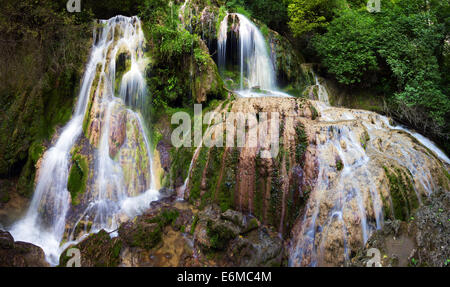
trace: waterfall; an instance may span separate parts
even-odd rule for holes
[[[219,70],[222,72],[224,70],[226,62],[226,49],[228,26],[228,14],[227,12],[223,20],[221,21],[219,29],[218,42],[218,64]]]
[[[96,232],[101,229],[113,232],[119,224],[119,218],[127,217],[131,218],[144,210],[150,202],[157,199],[159,195],[155,188],[155,181],[153,173],[151,149],[141,113],[146,114],[147,96],[144,72],[147,61],[143,51],[144,37],[140,20],[136,17],[117,16],[107,20],[101,20],[93,33],[94,41],[82,83],[75,110],[71,119],[64,127],[56,143],[44,154],[35,191],[29,208],[24,218],[14,224],[10,231],[16,240],[30,242],[41,247],[45,252],[47,261],[54,265],[58,264],[60,252],[64,249],[60,246],[67,228],[73,230],[66,245],[80,239],[72,238],[75,227],[82,220],[88,220],[93,224],[88,233]],[[67,215],[71,209],[71,197],[67,188],[68,176],[71,159],[71,150],[82,133],[84,117],[89,117],[87,106],[90,101],[99,108],[100,122],[100,139],[94,155],[95,168],[92,182],[83,196],[86,206],[80,215],[74,214],[78,218],[74,226],[67,226]],[[125,143],[119,149],[116,158],[111,157],[110,151],[112,128],[112,118],[124,115],[127,129]],[[119,92],[115,94],[116,60],[120,53],[129,54],[130,68],[121,79]],[[123,174],[140,168],[144,174],[139,174],[130,180]],[[142,166],[126,157],[133,149]],[[97,74],[98,81],[94,81]],[[125,153],[121,151],[128,148]]]
[[[315,136],[318,171],[317,181],[308,201],[303,218],[299,222],[299,232],[293,238],[290,253],[289,266],[309,266],[326,265],[331,259],[342,258],[342,262],[350,258],[349,241],[357,242],[362,246],[368,239],[374,230],[381,229],[384,223],[384,199],[390,195],[389,187],[383,179],[384,167],[394,164],[403,168],[410,174],[414,192],[420,204],[422,196],[429,196],[438,185],[438,179],[433,176],[433,168],[442,166],[438,159],[426,150],[417,146],[409,135],[415,138],[446,163],[445,154],[427,139],[404,128],[390,125],[388,118],[369,111],[344,109],[331,107],[322,102],[314,102],[320,115]],[[363,144],[363,138],[368,141]]]
[[[236,91],[239,96],[246,97],[276,96],[281,97],[291,97],[288,94],[278,91],[276,81],[274,68],[265,39],[261,32],[252,21],[243,15],[238,13],[232,13],[226,15],[220,24],[220,28],[218,38],[218,57],[219,67],[222,71],[226,63],[227,45],[228,17],[230,16],[239,20],[238,37],[239,41],[238,45],[240,77],[240,90]]]
[[[321,84],[320,83],[318,78],[316,74],[314,72],[315,84],[317,88],[318,98],[319,101],[323,102],[327,105],[329,105],[329,99],[327,89]]]

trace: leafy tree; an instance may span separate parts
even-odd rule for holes
[[[287,30],[286,20],[288,16],[287,11],[288,0],[247,0],[245,4],[247,8],[251,11],[253,17],[265,23],[267,26],[280,32]]]
[[[362,13],[351,10],[348,10],[331,23],[326,34],[316,37],[313,43],[318,53],[323,58],[323,64],[327,67],[329,71],[335,75],[339,82],[347,85],[351,84],[360,83],[366,79],[369,74],[378,70],[379,66],[376,52],[380,36],[377,28],[375,19]]]
[[[443,139],[449,137],[447,118],[449,118],[450,102],[448,95],[448,83],[446,73],[449,67],[444,65],[448,59],[445,40],[448,33],[446,26],[447,17],[441,12],[448,8],[448,0],[446,5],[432,1],[428,2],[419,0],[400,0],[395,2],[383,1],[381,13],[370,13],[363,9],[342,11],[340,15],[329,24],[326,33],[315,37],[313,44],[324,65],[330,73],[334,75],[339,82],[348,86],[357,86],[376,87],[390,98],[390,110],[399,118],[410,123],[428,133]]]
[[[305,33],[314,30],[314,29],[326,27],[328,23],[333,17],[333,8],[336,7],[336,2],[328,0],[290,0],[288,7],[289,23],[288,23],[292,31],[295,36],[300,36]]]

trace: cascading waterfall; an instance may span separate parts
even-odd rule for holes
[[[239,42],[238,47],[239,51],[240,85],[240,90],[235,92],[240,96],[245,97],[275,96],[288,97],[291,96],[277,90],[274,67],[269,54],[266,42],[261,32],[256,25],[243,15],[238,13],[225,14],[226,15],[220,24],[220,28],[218,38],[218,58],[219,68],[222,70],[226,62],[226,54],[228,23],[228,16],[239,19]]]
[[[150,202],[157,199],[159,194],[155,187],[155,181],[153,173],[151,149],[141,113],[146,114],[147,95],[145,80],[143,75],[146,63],[143,51],[144,37],[140,21],[137,17],[116,16],[108,20],[101,20],[98,27],[94,28],[94,42],[89,61],[83,79],[75,111],[71,120],[67,123],[57,141],[44,155],[33,199],[25,217],[12,226],[11,231],[15,239],[32,243],[42,247],[49,262],[54,265],[58,263],[60,253],[64,248],[61,243],[67,227],[67,215],[71,207],[71,197],[67,189],[68,175],[70,165],[71,151],[82,132],[84,118],[89,116],[87,109],[88,101],[94,101],[93,105],[98,105],[100,120],[100,137],[94,157],[95,164],[93,183],[83,197],[87,206],[73,226],[68,226],[72,231],[65,246],[80,238],[73,237],[75,227],[82,220],[87,220],[92,224],[89,230],[84,230],[89,233],[101,230],[114,231],[120,222],[120,218],[131,218],[147,207]],[[127,131],[125,141],[115,157],[111,156],[111,137],[113,130],[112,119],[121,116],[125,118]],[[129,70],[121,77],[119,93],[115,93],[116,59],[122,52],[128,56],[130,63]],[[130,177],[130,171],[138,169],[138,163],[144,174],[136,175],[135,183]],[[130,150],[135,152],[139,161],[129,159]],[[97,74],[99,81],[94,81]]]
[[[227,12],[224,18],[221,22],[219,27],[218,44],[218,54],[219,52],[218,59],[218,64],[219,70],[222,72],[224,70],[226,62],[226,51],[227,47],[226,46],[227,42],[228,24],[228,14]]]
[[[349,244],[363,245],[374,230],[379,229],[383,226],[385,207],[382,198],[389,195],[389,188],[383,184],[384,165],[395,164],[406,169],[411,176],[417,201],[421,203],[421,198],[430,194],[437,185],[432,175],[431,165],[427,164],[436,161],[425,149],[417,149],[407,136],[398,130],[404,131],[415,138],[446,163],[445,154],[426,138],[401,127],[393,127],[387,118],[372,112],[334,108],[322,102],[314,102],[321,115],[319,119],[319,129],[316,134],[318,169],[317,182],[308,202],[304,216],[300,222],[300,232],[293,238],[290,254],[289,265],[294,266],[311,266],[324,265],[332,261],[331,257],[342,257],[342,262],[349,259]],[[367,144],[362,145],[362,138],[368,138]]]
[[[315,82],[315,84],[317,88],[318,100],[328,105],[330,104],[329,101],[328,93],[326,88],[320,83],[318,78],[316,74],[314,74]]]
[[[351,250],[366,243],[373,231],[383,228],[384,220],[385,198],[390,196],[386,181],[381,182],[385,175],[382,161],[387,165],[392,163],[403,168],[412,178],[415,195],[419,204],[424,196],[428,196],[437,185],[432,175],[432,165],[426,164],[434,161],[434,157],[405,139],[405,135],[396,133],[396,130],[405,131],[430,150],[445,163],[449,164],[449,158],[426,138],[399,126],[391,126],[387,118],[370,112],[351,110],[338,110],[330,106],[328,91],[314,73],[314,88],[317,93],[317,101],[315,105],[321,114],[319,129],[316,133],[316,151],[318,170],[317,181],[307,204],[304,217],[300,221],[299,233],[293,238],[290,255],[290,265],[313,266],[329,264],[336,257],[342,256],[343,261],[349,259]],[[238,33],[238,46],[240,77],[240,90],[235,92],[241,97],[251,97],[287,95],[276,91],[276,83],[273,68],[264,38],[256,26],[243,15],[234,13],[226,15],[220,24],[218,36],[218,65],[222,73],[227,62],[227,55],[233,51],[227,51],[228,31],[231,19],[231,33]],[[370,138],[367,143],[362,143],[366,138]],[[238,29],[234,24],[239,20]],[[329,242],[336,242],[335,246]]]

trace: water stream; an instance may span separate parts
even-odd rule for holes
[[[116,16],[108,20],[101,20],[94,29],[94,42],[83,79],[75,110],[71,119],[63,129],[56,143],[45,152],[39,172],[36,188],[29,208],[24,218],[13,225],[10,231],[16,240],[30,242],[39,246],[45,251],[47,261],[56,266],[59,260],[59,255],[65,246],[80,239],[73,237],[75,228],[81,220],[90,221],[91,227],[85,232],[90,233],[104,229],[110,232],[115,230],[123,218],[131,218],[144,210],[150,202],[157,199],[159,194],[155,187],[153,172],[151,149],[144,122],[141,115],[146,113],[146,101],[148,100],[144,75],[146,61],[143,51],[144,37],[140,21],[137,17]],[[94,160],[93,183],[84,196],[86,207],[72,226],[67,226],[67,216],[71,208],[71,197],[67,187],[69,170],[71,163],[71,152],[83,130],[83,121],[88,111],[87,106],[90,101],[98,105],[100,120],[100,138],[95,150]],[[142,155],[147,159],[148,166],[144,168],[145,174],[140,175],[140,185],[129,191],[130,184],[124,175],[130,170],[138,168],[133,160],[129,166],[123,164],[123,147],[119,147],[119,159],[111,157],[111,136],[113,127],[110,122],[120,113],[124,113],[127,126],[134,127],[134,143],[127,130],[127,138],[124,145],[136,145],[137,138],[143,141]],[[123,75],[118,93],[115,88],[116,60],[120,53],[125,53],[130,63],[129,70]],[[68,237],[68,242],[62,247],[61,243],[67,228],[72,231]]]

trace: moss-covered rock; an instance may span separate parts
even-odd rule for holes
[[[404,220],[408,219],[414,210],[419,206],[419,202],[412,183],[410,177],[407,173],[402,170],[398,168],[389,169],[385,166],[384,169],[389,181],[390,194],[393,207],[394,217],[395,219]]]
[[[59,266],[65,267],[71,257],[68,254],[68,250],[72,248],[76,248],[80,250],[81,260],[81,267],[114,267],[120,265],[120,254],[122,247],[122,241],[119,237],[113,238],[104,230],[102,230],[97,233],[89,235],[86,239],[76,245],[70,246],[64,251],[62,253],[60,257]]]
[[[36,158],[30,159],[29,149],[34,142],[41,142],[46,139],[50,139],[55,132],[55,128],[67,122],[70,118],[74,101],[76,97],[80,79],[90,46],[89,41],[91,34],[89,19],[82,20],[76,23],[75,17],[71,18],[63,13],[56,12],[55,5],[49,1],[30,3],[26,1],[14,1],[14,5],[5,5],[1,17],[14,15],[9,24],[0,26],[0,40],[4,54],[0,61],[1,70],[0,77],[0,133],[5,136],[0,137],[0,175],[8,177],[23,174],[21,184],[23,193],[28,193],[34,179]]]
[[[87,181],[89,176],[89,163],[86,156],[82,154],[78,148],[74,148],[72,152],[72,165],[70,169],[68,179],[67,188],[70,193],[73,205],[77,205],[80,203],[80,199],[81,195],[85,192],[86,188]]]
[[[295,49],[288,39],[284,37],[277,32],[267,28],[267,33],[264,35],[269,43],[277,77],[277,80],[280,86],[284,88],[286,92],[296,96],[300,96],[307,85],[309,84],[308,75],[302,70],[301,65],[305,62],[303,57],[297,49]]]
[[[41,248],[32,244],[23,242],[15,242],[14,239],[9,232],[4,231],[0,230],[0,267],[48,267],[49,265],[45,260],[45,254]]]

